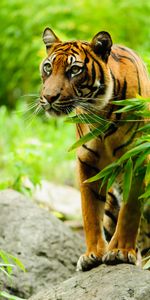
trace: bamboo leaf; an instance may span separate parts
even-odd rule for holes
[[[107,188],[107,193],[109,189],[110,189],[114,182],[121,170],[120,166],[119,168],[118,166],[113,172],[111,176],[108,181]]]
[[[142,102],[138,99],[136,98],[134,98],[132,99],[120,100],[112,101],[113,104],[119,106],[125,106],[132,105],[132,106],[136,104],[136,105]]]
[[[114,168],[118,166],[117,162],[115,163],[113,163],[108,166],[101,171],[99,173],[85,181],[86,183],[96,181],[103,178],[103,177],[107,176],[111,176],[112,172],[113,169],[114,171]]]
[[[123,201],[127,202],[129,195],[131,187],[133,172],[133,163],[131,157],[127,162],[124,169],[124,173],[123,188]]]
[[[109,125],[107,124],[104,126],[100,126],[91,131],[85,135],[83,136],[68,149],[69,152],[77,148],[85,143],[86,143],[92,139],[97,137],[103,135],[106,130],[108,129]]]
[[[118,163],[122,163],[123,162],[131,157],[135,156],[136,155],[142,151],[144,151],[148,148],[150,148],[150,142],[144,142],[146,143],[141,143],[143,144],[139,145],[128,151],[118,160]]]
[[[146,199],[150,198],[150,186],[149,184],[146,188],[145,194],[144,192],[139,198],[140,199]]]
[[[149,185],[150,183],[150,161],[147,165],[147,167],[145,177],[145,181],[146,185]]]
[[[134,167],[134,172],[138,171],[137,170],[142,164],[146,158],[149,153],[150,155],[150,149],[147,149],[145,152],[141,153],[141,155],[136,159]]]
[[[140,110],[142,111],[137,111],[136,114],[138,116],[146,117],[150,117],[150,112],[147,110]]]
[[[105,185],[109,178],[110,177],[109,174],[105,176],[105,178],[104,176],[100,185],[99,193],[100,193],[103,186]]]
[[[137,131],[145,131],[143,132],[148,131],[150,134],[150,123],[148,124],[147,124],[139,128]]]
[[[95,114],[94,115],[90,114],[80,114],[78,115],[66,118],[65,121],[67,123],[77,123],[81,124],[79,123],[88,124],[99,123],[103,125],[107,124],[105,123],[111,123],[107,120],[106,120],[103,118]]]
[[[142,112],[143,111],[145,107],[143,104],[140,104],[136,105],[129,105],[125,106],[122,108],[114,112],[116,113],[120,113],[124,112],[135,111],[134,113],[137,115],[141,115],[140,109],[141,110],[142,108]],[[146,110],[145,113],[148,113]]]

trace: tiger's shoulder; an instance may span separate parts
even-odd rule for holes
[[[149,97],[150,95],[150,81],[148,73],[146,66],[143,61],[137,53],[133,50],[127,47],[120,45],[118,45],[114,44],[111,49],[110,55],[108,59],[108,64],[113,79],[114,85],[114,93],[118,94],[119,93],[119,89],[123,91],[127,95],[119,94],[119,95],[122,99],[129,98],[133,98],[133,95],[137,97],[137,94],[141,95],[144,97]]]

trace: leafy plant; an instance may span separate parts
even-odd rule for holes
[[[107,192],[114,182],[116,178],[120,173],[124,174],[123,187],[123,200],[127,202],[129,195],[132,181],[133,177],[143,176],[143,180],[145,181],[146,185],[146,189],[144,194],[140,196],[140,199],[147,199],[150,195],[150,163],[143,162],[150,153],[150,123],[136,129],[137,133],[141,131],[142,135],[136,139],[130,150],[129,150],[117,160],[103,169],[103,170],[91,178],[90,178],[85,182],[92,182],[97,180],[101,180],[101,188],[107,181]],[[113,104],[123,108],[116,109],[115,113],[125,112],[125,116],[123,120],[120,121],[117,126],[121,126],[122,123],[127,122],[143,122],[143,117],[149,117],[150,113],[148,107],[150,99],[145,99],[138,97],[140,98],[126,100],[114,101],[113,100]],[[90,118],[95,118],[95,123],[97,124],[97,128],[95,128],[85,135],[80,138],[76,143],[71,146],[69,150],[73,150],[88,141],[99,135],[104,135],[112,124],[110,121],[100,117],[92,115],[92,116],[84,114],[83,113],[82,118],[78,116],[67,118],[67,122],[76,123],[81,123],[81,121],[88,124],[90,123]],[[99,127],[99,123],[101,124]]]
[[[0,272],[1,272],[7,277],[10,279],[13,272],[13,268],[16,266],[20,268],[21,270],[25,272],[25,268],[21,261],[17,258],[10,254],[9,254],[2,250],[0,250]],[[24,299],[11,295],[4,291],[0,291],[0,295],[1,297],[5,297],[6,299],[15,300],[22,300]]]

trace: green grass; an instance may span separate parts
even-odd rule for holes
[[[60,183],[68,183],[73,185],[75,181],[74,170],[75,153],[68,153],[68,149],[74,140],[75,138],[75,132],[74,125],[65,124],[62,118],[55,120],[51,118],[49,120],[43,117],[33,117],[32,121],[27,119],[31,119],[31,115],[28,115],[26,120],[26,115],[18,113],[19,107],[15,111],[9,112],[5,106],[0,108],[0,185],[0,189],[11,187],[24,192],[24,182],[29,178],[34,185],[38,183],[43,179],[54,181]],[[21,105],[21,110],[24,109]]]

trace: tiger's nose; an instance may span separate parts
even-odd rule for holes
[[[47,94],[43,94],[43,96],[50,104],[56,101],[56,99],[57,101],[60,96],[60,93],[57,94],[52,96],[52,95]]]

